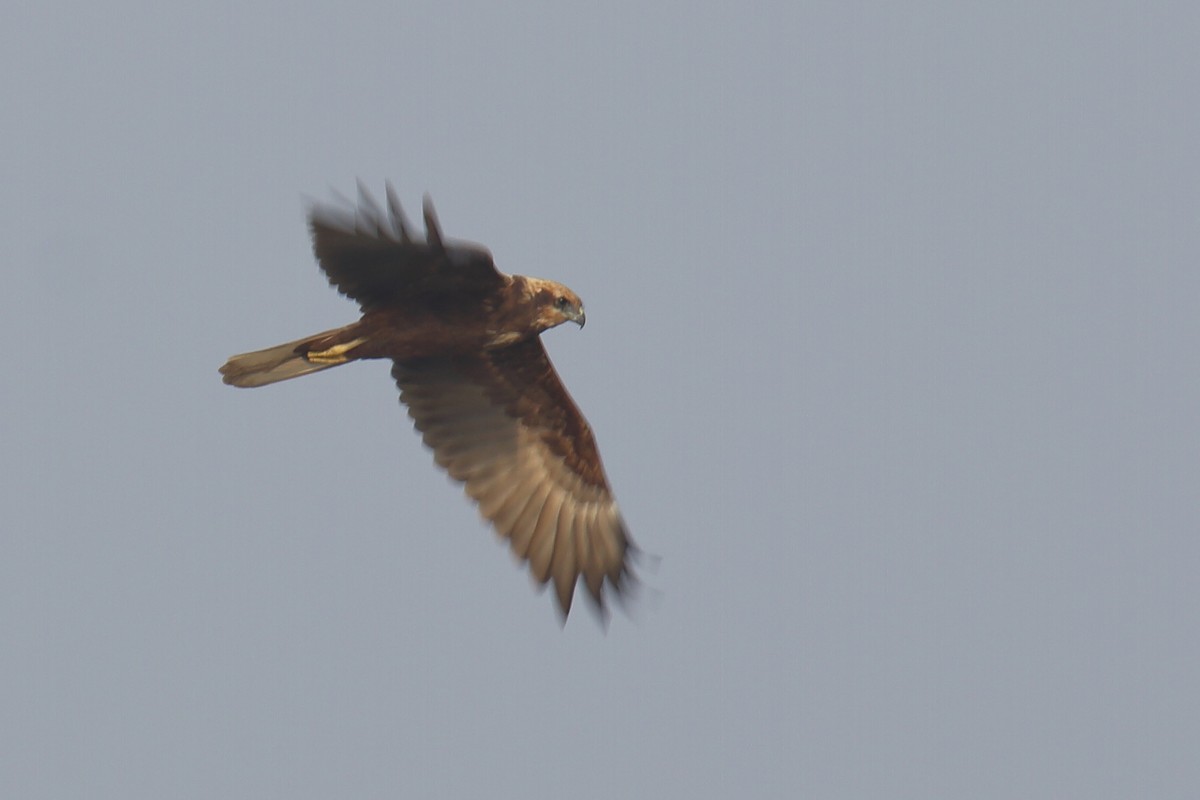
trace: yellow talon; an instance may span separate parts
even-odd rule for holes
[[[350,359],[345,356],[347,352],[367,341],[367,337],[360,337],[350,342],[333,346],[323,351],[306,353],[305,358],[311,363],[323,365],[334,365],[348,362]]]

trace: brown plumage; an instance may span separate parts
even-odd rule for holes
[[[539,333],[568,321],[585,324],[582,302],[568,288],[552,281],[508,275],[497,270],[489,252],[482,246],[444,239],[428,196],[424,202],[425,240],[415,239],[390,184],[387,188],[388,213],[384,213],[360,184],[358,208],[315,205],[308,214],[315,255],[332,286],[359,303],[364,315],[356,323],[265,350],[234,356],[220,369],[226,383],[244,387],[261,386],[360,359],[391,358],[401,399],[438,464],[463,487],[541,585],[552,580],[564,620],[569,612],[576,585],[580,577],[596,607],[604,616],[606,593],[622,594],[634,582],[629,559],[635,551],[611,492],[590,427],[563,386],[539,338]]]

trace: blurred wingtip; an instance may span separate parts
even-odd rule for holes
[[[393,185],[390,180],[386,182],[385,192],[391,224],[394,234],[404,243],[411,243],[413,239],[410,224],[407,219]]]
[[[426,230],[426,236],[429,244],[439,250],[444,250],[444,242],[431,196],[426,192],[423,197],[423,213]]]

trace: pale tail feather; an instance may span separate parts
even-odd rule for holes
[[[338,328],[266,349],[232,356],[220,370],[224,383],[240,387],[257,387],[293,378],[339,365],[310,363],[303,354],[308,348],[300,349],[304,346],[338,333],[344,329]]]

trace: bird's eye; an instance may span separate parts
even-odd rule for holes
[[[566,311],[571,305],[570,301],[565,297],[559,297],[556,302],[556,307],[560,310]]]

